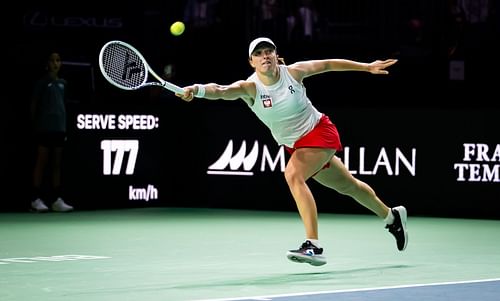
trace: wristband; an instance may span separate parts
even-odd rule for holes
[[[197,88],[197,92],[195,96],[195,97],[199,98],[203,98],[205,95],[205,89],[204,85],[198,84],[196,84]]]

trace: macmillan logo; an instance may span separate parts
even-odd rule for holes
[[[253,145],[250,151],[247,154],[247,146],[246,141],[242,141],[241,145],[238,151],[234,153],[233,148],[234,144],[233,139],[229,140],[225,149],[218,159],[208,167],[207,174],[214,175],[226,175],[249,176],[253,176],[255,169],[258,165],[261,172],[278,170],[282,172],[285,170],[285,155],[284,148],[280,147],[274,158],[271,154],[267,145],[263,144],[261,149],[258,141],[254,141]]]
[[[417,153],[416,148],[412,148],[410,153],[406,154],[399,148],[389,150],[384,147],[380,148],[376,154],[370,153],[370,156],[365,152],[367,148],[361,147],[353,149],[345,146],[340,158],[352,174],[367,175],[375,175],[385,173],[390,176],[402,176],[408,174],[413,177],[416,176],[416,171]],[[216,161],[208,167],[207,174],[216,175],[228,175],[253,176],[259,162],[260,164],[259,170],[263,172],[267,170],[274,171],[279,167],[280,171],[284,172],[286,163],[284,147],[280,147],[276,155],[273,157],[267,145],[263,144],[261,149],[258,141],[255,141],[250,151],[247,152],[247,142],[243,141],[238,151],[234,153],[234,141],[230,139],[224,151]],[[376,155],[376,161],[368,161],[367,157],[372,157]]]

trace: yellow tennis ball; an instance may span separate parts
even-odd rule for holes
[[[175,22],[171,25],[170,30],[171,34],[175,36],[179,36],[180,35],[184,32],[185,28],[185,24],[183,22],[179,21],[178,21],[176,22]]]

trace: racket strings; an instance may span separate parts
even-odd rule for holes
[[[142,86],[147,79],[147,72],[146,67],[140,56],[135,53],[136,52],[119,43],[111,43],[102,51],[102,65],[103,71],[111,81],[125,89],[136,89]]]

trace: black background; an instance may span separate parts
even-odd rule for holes
[[[486,26],[457,31],[445,1],[420,0],[407,4],[392,0],[374,4],[368,1],[316,1],[322,16],[317,38],[312,41],[286,40],[279,30],[266,30],[252,21],[258,13],[253,10],[252,1],[219,1],[217,22],[211,27],[197,27],[187,22],[186,32],[177,38],[168,33],[171,22],[182,20],[186,1],[148,1],[99,4],[54,2],[13,8],[4,19],[7,81],[4,99],[2,174],[3,210],[25,210],[29,203],[30,174],[34,155],[29,122],[28,107],[32,83],[43,73],[43,64],[48,51],[59,50],[64,61],[81,64],[63,66],[62,74],[69,82],[70,137],[66,156],[65,177],[72,203],[80,209],[93,209],[138,206],[190,206],[296,210],[283,178],[279,173],[264,173],[254,177],[215,177],[206,175],[206,168],[220,155],[229,139],[250,144],[255,139],[270,146],[275,145],[267,130],[240,101],[230,102],[199,100],[187,105],[167,92],[153,97],[149,88],[133,92],[119,90],[105,82],[98,69],[97,57],[102,44],[113,39],[125,40],[140,50],[153,68],[159,71],[165,63],[174,62],[177,68],[175,83],[181,86],[198,82],[217,82],[223,84],[247,77],[251,71],[246,60],[248,41],[259,35],[270,36],[278,45],[278,53],[289,63],[303,59],[339,57],[364,61],[390,57],[400,59],[388,76],[375,77],[368,74],[339,72],[320,75],[306,80],[309,96],[318,109],[330,115],[339,128],[344,146],[363,146],[375,150],[384,147],[417,148],[417,175],[396,177],[380,175],[359,177],[369,183],[389,205],[405,204],[414,214],[475,217],[500,217],[493,209],[500,196],[499,183],[457,183],[452,164],[461,160],[463,143],[485,143],[492,147],[498,144],[498,66],[498,20],[495,8],[498,1],[493,1],[492,17]],[[160,116],[160,130],[146,132],[81,131],[76,128],[75,115],[86,113],[149,114]],[[136,175],[112,178],[100,175],[102,156],[99,145],[100,140],[117,137],[140,138],[141,148]],[[321,211],[367,213],[355,202],[311,182]],[[149,203],[129,201],[125,188],[131,183],[159,185],[161,199]],[[465,80],[450,80],[449,63],[456,60],[465,63]],[[422,22],[423,42],[416,43],[408,23],[414,17]]]

